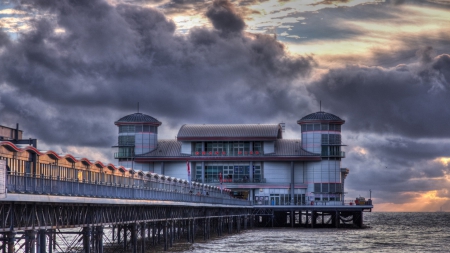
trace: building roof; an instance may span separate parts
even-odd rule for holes
[[[157,125],[158,127],[162,123],[153,117],[145,114],[139,113],[135,113],[123,117],[119,119],[119,120],[115,122],[116,125],[142,123],[146,124]]]
[[[191,155],[183,154],[181,152],[181,142],[176,140],[158,140],[157,148],[154,150],[142,155],[139,155],[136,157],[140,156],[151,157],[188,157]]]
[[[202,155],[200,152],[198,155],[192,154],[181,154],[181,148],[182,142],[177,140],[159,140],[157,148],[154,150],[145,154],[136,156],[136,161],[149,160],[157,160],[161,161],[168,160],[205,160],[226,161],[251,160],[253,161],[271,159],[269,160],[284,158],[290,159],[295,158],[308,160],[306,159],[312,158],[316,160],[320,160],[320,154],[311,153],[301,148],[301,139],[279,139],[275,141],[275,152],[270,154],[250,155],[234,156],[210,155]]]
[[[309,152],[301,148],[301,140],[299,139],[280,139],[275,142],[275,153],[271,154],[266,154],[269,156],[320,156],[320,154],[317,154]]]
[[[185,124],[180,129],[177,136],[177,140],[188,141],[217,140],[274,140],[282,138],[282,127],[278,124],[221,124],[195,125]]]
[[[296,122],[299,123],[297,124],[316,122],[331,121],[337,123],[343,124],[345,121],[333,114],[321,111],[313,113],[305,116]]]

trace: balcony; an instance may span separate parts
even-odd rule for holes
[[[261,151],[238,151],[234,152],[218,151],[196,151],[191,153],[192,156],[212,157],[218,157],[216,156],[223,157],[248,157],[263,156],[263,152]]]
[[[118,153],[114,153],[114,157],[115,159],[128,158],[132,158],[134,157],[134,153],[126,152],[116,152]]]
[[[338,153],[332,153],[330,154],[326,153],[322,153],[321,156],[324,157],[334,157],[345,158],[345,152],[341,151]]]
[[[259,179],[261,178],[255,178],[252,180],[243,178],[239,178],[229,179],[226,178],[221,181],[225,184],[230,183],[266,183],[266,179],[265,178]],[[220,183],[220,180],[215,178],[213,179],[207,179],[209,178],[205,179],[205,183]],[[201,178],[198,178],[194,181],[201,182]]]

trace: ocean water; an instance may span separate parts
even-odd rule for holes
[[[198,239],[194,244],[188,244],[177,242],[169,252],[248,252],[378,252],[450,252],[450,213],[364,213],[364,224],[369,227],[362,229],[319,229],[297,228],[260,228],[243,231],[241,233],[212,238],[206,242]]]

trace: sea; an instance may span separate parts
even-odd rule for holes
[[[193,244],[178,242],[166,252],[196,252],[200,253],[213,252],[275,252],[376,252],[450,252],[450,212],[422,213],[393,213],[373,212],[364,214],[364,223],[367,228],[359,229],[352,228],[346,229],[341,228],[337,229],[283,228],[259,228],[241,231],[241,233],[229,235],[225,234],[220,237],[214,237],[206,241],[200,238]]]

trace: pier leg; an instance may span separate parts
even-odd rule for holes
[[[132,253],[137,253],[137,225],[138,224],[135,223],[131,224],[131,239],[132,249]]]
[[[145,245],[146,241],[145,236],[145,223],[141,223],[140,226],[141,224],[141,253],[144,253],[145,251]]]
[[[36,239],[36,231],[32,230],[29,230],[25,231],[25,252],[28,253],[35,253]]]
[[[46,231],[45,229],[41,229],[40,231],[39,229],[39,240],[38,253],[46,253]]]
[[[191,233],[191,220],[189,219],[186,221],[187,225],[186,223],[187,227],[187,240],[190,244],[191,241],[191,237],[190,239]]]
[[[102,253],[103,253],[103,226],[97,226],[96,229],[96,242],[97,252]]]
[[[192,226],[192,241],[190,242],[194,243],[196,234],[196,219],[193,219]]]
[[[55,239],[54,241],[54,237],[53,234],[49,233],[51,234],[48,234],[48,240],[49,238],[48,247],[48,253],[53,253],[54,243]],[[48,230],[48,232],[51,232],[55,230],[53,230]]]
[[[339,212],[340,211],[336,211],[335,216],[335,227],[338,228],[339,228],[340,219]]]
[[[90,253],[90,247],[91,231],[90,227],[84,227],[83,230],[83,249],[84,253]]]
[[[119,224],[117,227],[117,243],[120,244],[121,242],[121,235],[120,234],[121,230],[121,226]]]
[[[170,221],[170,232],[169,234],[170,238],[169,243],[170,241],[169,247],[173,247],[173,242],[175,234],[174,231],[174,221],[172,221],[174,220]]]
[[[123,238],[123,249],[127,249],[128,248],[127,241],[128,241],[127,234],[128,227],[125,225],[122,226]]]
[[[156,224],[157,223],[153,222],[152,229],[152,244],[153,246],[156,245]]]
[[[8,253],[15,253],[15,249],[14,246],[15,242],[15,238],[16,232],[12,231],[8,233]]]
[[[163,230],[164,236],[164,251],[167,251],[168,249],[168,245],[167,230],[168,232],[167,224],[167,220],[164,225],[164,232]]]

